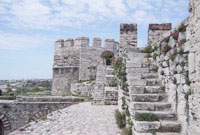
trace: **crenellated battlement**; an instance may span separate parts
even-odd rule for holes
[[[137,31],[137,24],[120,24],[120,34],[131,32]]]
[[[77,37],[75,40],[71,38],[67,38],[65,41],[62,39],[57,40],[55,43],[55,47],[56,49],[59,45],[60,48],[75,47],[90,47],[89,44],[90,41],[88,37]],[[119,42],[117,42],[113,39],[105,39],[104,41],[104,45],[102,45],[102,40],[99,38],[94,38],[92,43],[92,47],[95,48],[95,47],[98,48],[112,48],[110,47],[114,48],[113,47],[115,48],[115,46],[119,45]]]
[[[148,27],[149,32],[151,30],[171,30],[172,28],[172,27],[171,23],[166,23],[162,24],[149,24],[149,29]]]
[[[155,43],[153,42],[158,42],[160,39],[169,35],[172,28],[172,27],[171,23],[165,23],[161,24],[149,24],[148,33],[148,44]]]

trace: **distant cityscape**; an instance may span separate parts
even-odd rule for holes
[[[0,95],[10,96],[27,95],[50,95],[51,93],[52,83],[52,79],[22,79],[20,80],[0,80]]]

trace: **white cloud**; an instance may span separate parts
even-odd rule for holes
[[[141,22],[146,21],[153,20],[148,18],[152,17],[154,21],[155,19],[159,21],[159,16],[156,16],[156,14],[162,14],[162,9],[166,15],[170,13],[163,9],[170,9],[176,12],[180,13],[184,10],[176,3],[182,3],[182,5],[187,3],[186,0],[179,0],[175,2],[174,0],[142,0],[144,1],[138,0],[44,0],[22,0],[19,2],[1,2],[0,9],[0,20],[5,21],[5,20],[9,23],[6,25],[12,25],[10,26],[18,27],[36,29],[54,29],[59,26],[83,26],[98,21],[105,22],[109,20],[115,22],[120,20],[124,22],[131,20],[136,20],[136,22]],[[6,9],[7,6],[10,9]]]
[[[47,43],[44,41],[48,41],[49,39],[49,38],[44,36],[38,35],[33,36],[23,35],[16,34],[10,33],[6,33],[2,31],[0,31],[0,50],[16,50],[29,49],[37,47],[37,46],[42,44],[43,43]]]

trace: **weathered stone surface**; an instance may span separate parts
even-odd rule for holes
[[[93,106],[92,107],[90,103],[79,103],[81,104],[74,105],[69,107],[52,113],[52,114],[48,115],[46,119],[38,122],[33,122],[29,124],[29,126],[24,128],[24,130],[18,130],[11,133],[9,134],[12,135],[18,135],[41,134],[56,135],[54,134],[61,135],[92,135],[101,135],[99,134],[108,135],[120,135],[121,133],[116,124],[114,116],[114,113],[117,108],[117,106]]]
[[[135,130],[139,132],[141,132],[153,130],[157,130],[161,127],[160,122],[138,122],[138,121],[134,123],[135,125]]]

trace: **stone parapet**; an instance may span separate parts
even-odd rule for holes
[[[137,24],[120,24],[120,34],[126,33],[130,32],[137,31]]]
[[[149,26],[148,30],[171,30],[172,28],[172,27],[171,23],[166,23],[162,24],[149,24]]]

